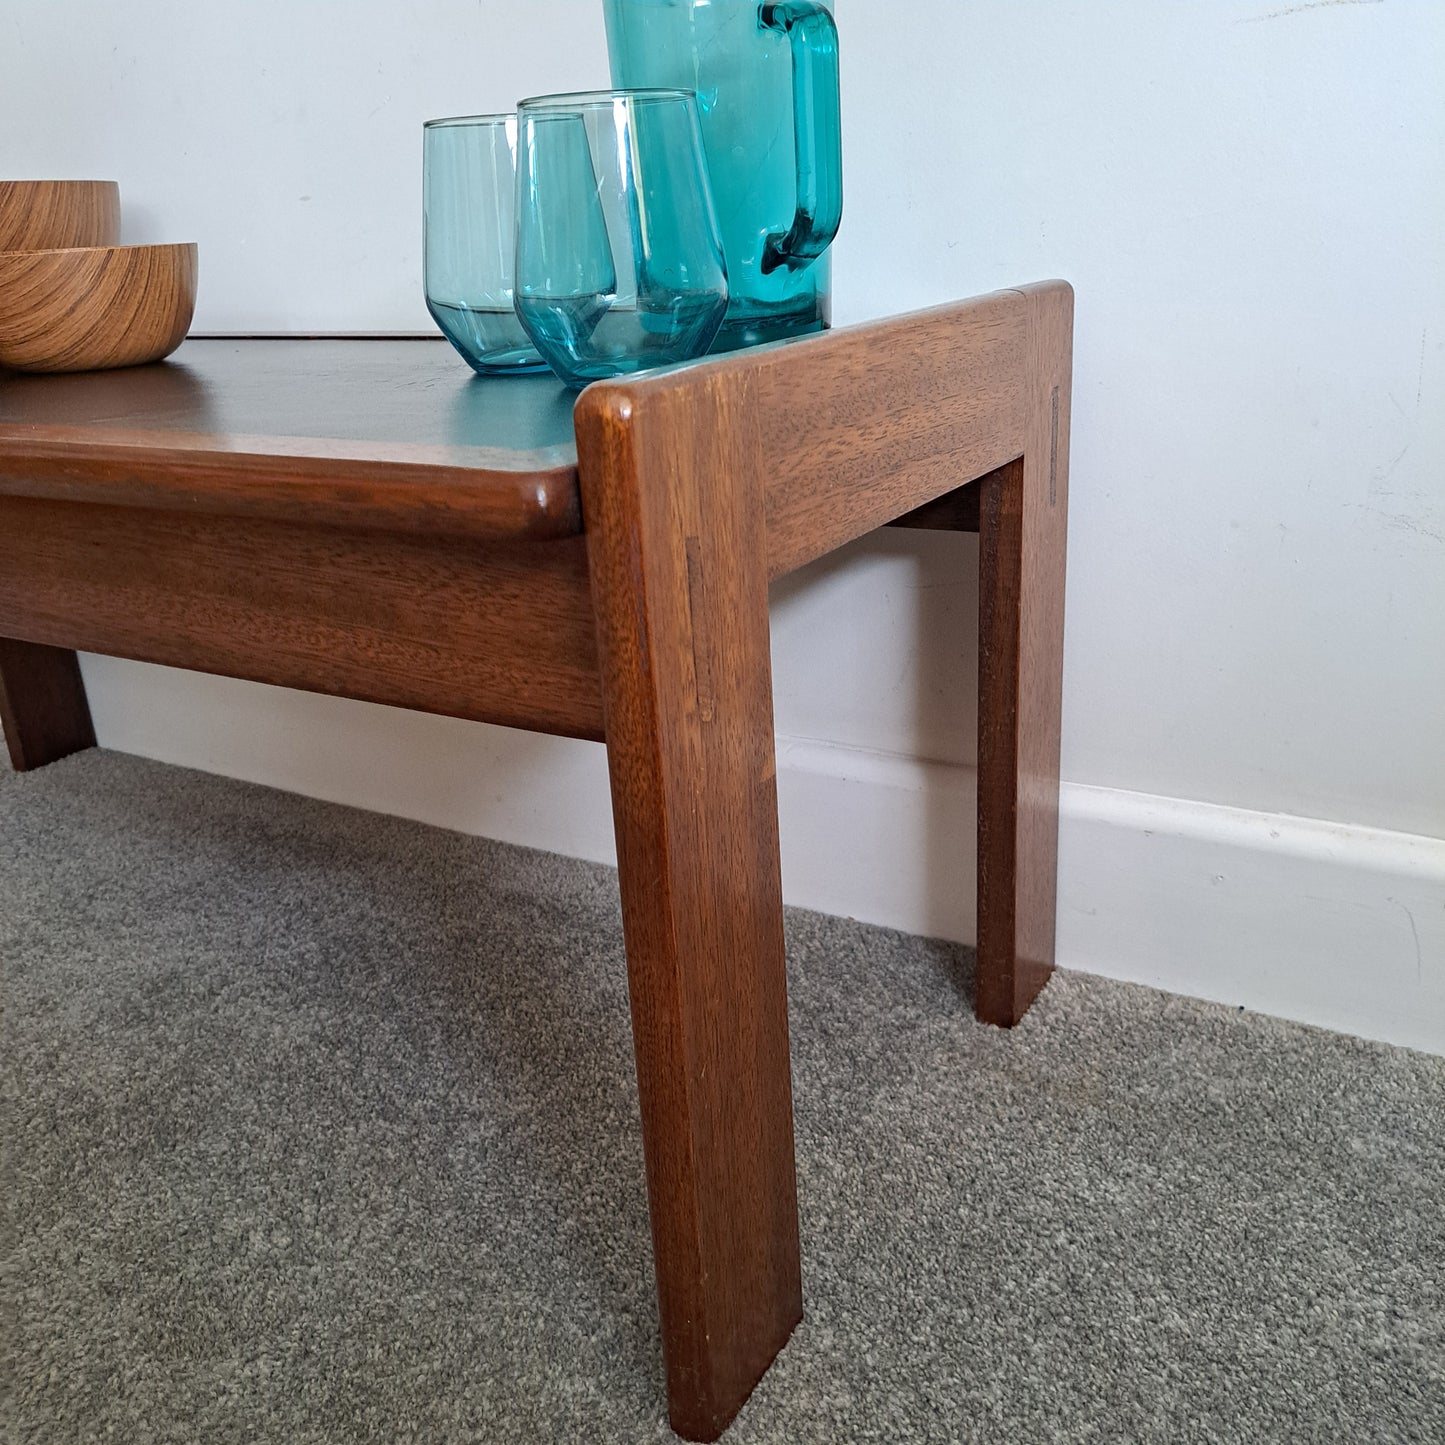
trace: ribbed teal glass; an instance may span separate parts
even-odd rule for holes
[[[691,93],[675,90],[647,90],[533,98],[519,105],[516,312],[527,333],[560,378],[578,389],[594,380],[690,359],[706,352],[726,312],[728,289],[722,247],[710,194],[695,101]]]
[[[837,35],[830,4],[807,0],[604,0],[613,84],[620,86],[668,86],[697,93],[709,171],[728,266],[731,301],[715,350],[822,328],[829,317],[830,273],[826,250],[837,233],[843,209]]]
[[[489,375],[537,371],[545,365],[516,318],[513,301],[517,121],[512,114],[439,119],[425,123],[423,163],[425,295],[431,315],[451,343],[477,372]]]

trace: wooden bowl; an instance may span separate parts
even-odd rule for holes
[[[0,181],[0,252],[78,247],[113,246],[120,242],[120,201],[118,183],[107,181]]]
[[[0,252],[0,367],[33,372],[64,372],[108,369],[156,361],[172,352],[184,338],[193,314],[197,277],[197,246],[185,244]]]

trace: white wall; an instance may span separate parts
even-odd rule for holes
[[[847,211],[835,269],[840,323],[1047,276],[1067,276],[1079,293],[1064,746],[1065,802],[1061,960],[1445,1049],[1445,843],[1445,710],[1445,4],[1440,0],[1217,0],[1187,5],[1145,0],[843,0]],[[419,122],[430,115],[499,108],[532,91],[606,83],[597,0],[238,1],[214,7],[173,0],[9,0],[0,15],[0,174],[118,177],[132,239],[200,239],[203,277],[197,329],[419,329]],[[907,927],[968,937],[975,616],[971,540],[892,535],[868,540],[778,589],[773,620],[786,872],[790,898]],[[604,774],[592,749],[96,660],[86,667],[103,742],[590,856],[608,851]],[[1255,821],[1256,813],[1315,819],[1337,843],[1329,876],[1290,870],[1322,834]],[[1409,1023],[1344,984],[1399,969]],[[1319,967],[1319,891],[1351,918],[1332,968]],[[1287,879],[1248,907],[1219,893],[1215,872]],[[1183,935],[1144,928],[1166,895]],[[1228,966],[1244,950],[1263,960],[1253,979]],[[589,778],[577,806],[555,777]]]

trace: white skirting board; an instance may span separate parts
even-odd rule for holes
[[[1063,966],[1445,1054],[1445,841],[1066,782],[1062,790],[1058,961]],[[598,746],[88,656],[84,668],[101,745],[467,832],[595,860],[614,861],[604,750]],[[976,777],[970,769],[780,737],[778,767],[785,895],[790,903],[921,934],[973,941]]]
[[[1066,966],[1445,1055],[1445,841],[1358,826],[1068,784],[1062,796],[1058,951]]]
[[[1065,782],[1061,799],[1057,959],[1059,965],[1445,1055],[1445,840]],[[780,739],[778,756],[785,882],[788,901],[931,935],[973,942],[975,775],[969,770]]]

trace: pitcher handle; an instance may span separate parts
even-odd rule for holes
[[[779,0],[759,5],[760,24],[789,35],[793,57],[794,109],[798,196],[796,213],[790,232],[769,235],[760,266],[764,275],[783,267],[799,271],[820,257],[836,236],[841,221],[842,203],[841,124],[837,29],[831,13],[815,0]]]

